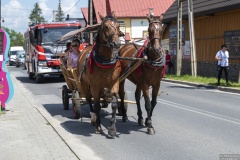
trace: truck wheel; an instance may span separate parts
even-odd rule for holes
[[[30,72],[28,73],[29,79],[33,79],[34,78],[34,74]]]
[[[36,78],[36,82],[38,83],[42,83],[43,79],[43,76],[41,75],[37,75]]]
[[[62,88],[62,99],[64,110],[68,110],[69,108],[69,100],[68,91],[68,87],[65,85],[63,85]]]

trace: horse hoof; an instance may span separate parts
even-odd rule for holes
[[[128,117],[126,116],[127,117],[122,117],[122,122],[127,122],[128,121]]]
[[[138,124],[141,126],[143,126],[143,119],[138,119]]]
[[[114,129],[109,128],[108,130],[108,134],[112,137],[115,137],[116,135],[116,130]]]
[[[149,128],[148,127],[147,132],[149,135],[154,135],[155,133],[155,132],[154,128]]]
[[[103,134],[103,131],[101,127],[96,127],[96,134]]]

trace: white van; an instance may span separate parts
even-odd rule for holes
[[[12,46],[14,47],[10,47],[9,54],[9,65],[11,65],[15,64],[16,56],[19,51],[24,51],[23,47],[21,46]]]

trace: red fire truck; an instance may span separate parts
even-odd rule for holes
[[[28,28],[24,35],[25,42],[24,46],[26,54],[25,57],[26,68],[30,79],[35,78],[37,83],[41,83],[45,75],[58,75],[63,76],[59,66],[59,59],[56,55],[63,52],[66,48],[66,42],[59,42],[62,36],[69,32],[73,30],[80,29],[82,25],[78,22],[56,22],[54,23],[44,23],[35,25]]]

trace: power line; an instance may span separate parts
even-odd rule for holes
[[[66,13],[67,13],[77,5],[77,3],[81,0],[78,0],[72,8],[65,12]]]

